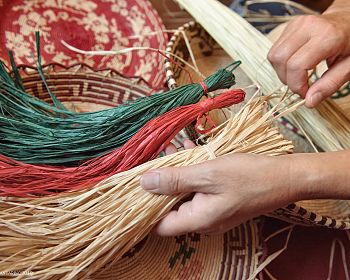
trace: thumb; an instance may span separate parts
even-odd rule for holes
[[[208,181],[205,174],[205,165],[194,165],[188,167],[166,168],[155,170],[153,170],[142,175],[140,182],[142,188],[147,191],[154,193],[170,195],[175,194],[182,193],[203,192],[208,191]]]
[[[350,56],[342,60],[333,64],[325,74],[317,81],[312,85],[306,95],[306,106],[310,108],[314,108],[316,106],[322,101],[333,94],[347,82],[350,80]]]

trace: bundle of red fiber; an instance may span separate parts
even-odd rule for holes
[[[41,166],[27,164],[19,162],[0,154],[0,196],[17,196],[21,197],[51,195],[62,192],[79,190],[93,186],[110,176],[134,167],[157,157],[160,153],[167,146],[177,133],[197,119],[197,124],[202,117],[212,110],[227,107],[242,102],[245,97],[245,92],[239,89],[235,89],[223,93],[213,98],[210,98],[198,103],[173,109],[165,114],[150,121],[122,147],[108,154],[86,162],[78,167],[63,167]]]

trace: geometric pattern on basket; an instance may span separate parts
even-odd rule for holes
[[[151,90],[144,81],[138,78],[126,78],[114,71],[95,71],[91,68],[85,65],[76,65],[68,68],[58,64],[50,64],[42,68],[44,73],[49,87],[59,99],[62,102],[68,107],[73,109],[77,112],[95,111],[114,107],[125,102],[150,95]],[[33,67],[27,66],[21,66],[19,69],[23,78],[23,82],[27,92],[48,103],[53,103],[43,81],[37,71]]]
[[[292,222],[301,225],[308,225],[326,227],[335,229],[348,230],[350,229],[350,216],[344,214],[344,217],[338,218],[336,219],[329,216],[321,215],[315,213],[295,204],[291,204],[284,208],[281,208],[268,215],[269,216],[277,218],[288,222]]]
[[[109,268],[102,270],[91,279],[102,280],[112,279],[125,280],[133,279],[138,280],[150,279],[169,280],[181,280],[186,279],[203,280],[248,279],[257,267],[259,263],[262,252],[261,241],[259,237],[259,229],[260,225],[258,220],[253,220],[243,224],[224,234],[213,236],[209,236],[194,234],[189,234],[177,237],[172,237],[164,238],[154,235],[150,235],[145,239],[141,243],[136,250],[131,250],[132,254],[128,253],[120,260]]]
[[[159,31],[164,30],[164,26],[156,11],[152,7],[149,1],[143,0],[76,0],[72,1],[66,0],[57,1],[37,0],[1,0],[0,5],[0,13],[5,16],[0,17],[0,59],[9,63],[7,49],[14,52],[17,65],[35,65],[35,32],[40,31],[42,42],[41,55],[43,64],[58,63],[69,67],[75,64],[85,64],[95,69],[112,69],[128,76],[141,76],[155,88],[163,87],[164,77],[160,55],[155,52],[141,50],[116,56],[94,56],[78,54],[67,49],[61,42],[61,39],[73,46],[83,50],[118,50],[130,47],[147,47],[164,49],[166,45],[167,35]]]

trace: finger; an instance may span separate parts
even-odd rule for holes
[[[281,37],[274,45],[271,49],[268,55],[269,60],[275,69],[278,76],[283,83],[287,84],[286,70],[286,66],[287,62],[292,55],[310,39],[308,33],[295,32],[297,28],[293,25],[288,31],[284,33]]]
[[[290,37],[290,35],[295,33],[296,30],[297,32],[298,26],[297,21],[295,20],[291,20],[284,29],[282,33],[279,38],[275,41],[273,47],[270,49],[272,50],[279,47],[281,43],[285,41],[286,38]]]
[[[298,33],[296,36],[285,39],[276,50],[269,52],[268,58],[272,64],[275,69],[278,76],[283,83],[287,85],[287,62],[303,45],[307,43],[309,38],[306,34],[302,33]]]
[[[173,143],[170,143],[165,149],[165,154],[168,155],[176,153],[178,151],[176,147]]]
[[[187,151],[187,149],[192,149],[196,147],[196,146],[193,141],[186,139],[184,142],[184,147]]]
[[[333,56],[336,54],[337,50],[332,42],[321,42],[318,40],[310,40],[307,44],[303,45],[287,62],[286,73],[287,84],[291,90],[295,93],[297,93],[304,98],[309,88],[308,81],[308,71],[313,69],[323,60]]]
[[[204,217],[200,217],[200,213],[193,211],[192,206],[193,202],[189,201],[181,205],[178,210],[171,211],[165,218],[160,221],[154,230],[155,233],[162,236],[174,236],[184,234],[190,232],[194,232],[201,228],[201,222],[205,221]]]
[[[316,106],[322,101],[333,94],[347,82],[350,80],[350,56],[340,61],[335,64],[317,81],[312,85],[306,95],[306,100],[305,105],[310,108],[314,108]]]
[[[147,191],[154,193],[172,195],[172,194],[185,193],[199,192],[210,193],[218,192],[220,190],[215,190],[215,185],[213,181],[214,176],[210,176],[210,161],[205,163],[186,167],[169,168],[165,168],[151,171],[146,173],[142,176],[140,181],[141,187]]]
[[[196,194],[193,200],[184,203],[180,206],[178,210],[171,211],[165,218],[160,221],[154,230],[154,232],[162,236],[172,236],[184,234],[190,232],[201,232],[207,228],[210,223],[208,219],[207,210],[200,207],[209,207],[213,202],[211,195],[201,194]]]
[[[338,55],[330,57],[327,60],[327,64],[328,68],[331,68],[332,66],[346,58],[346,55],[345,57],[340,55],[336,56]]]

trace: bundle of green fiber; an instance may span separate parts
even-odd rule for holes
[[[280,100],[276,106],[266,111],[266,104],[273,96],[256,97],[256,95],[237,114],[215,129],[207,145],[159,158],[124,172],[119,173],[105,180],[88,190],[60,194],[56,196],[37,198],[0,198],[0,270],[4,273],[11,271],[22,271],[18,278],[30,272],[30,279],[85,279],[100,269],[117,261],[129,250],[149,233],[154,225],[168,213],[185,195],[170,196],[150,194],[142,189],[139,184],[140,176],[150,170],[167,166],[187,166],[203,162],[229,153],[249,153],[276,156],[292,152],[293,147],[290,141],[284,140],[277,129],[272,125],[276,117],[296,109],[301,103],[289,103],[288,107]]]
[[[268,38],[261,33],[240,16],[217,0],[204,0],[200,1],[182,0],[176,0],[179,4],[191,14],[196,19],[233,59],[239,59],[243,62],[242,68],[249,78],[261,86],[264,94],[269,94],[283,88],[283,85],[279,79],[274,69],[267,59],[267,55],[272,45]],[[333,151],[346,149],[350,149],[350,121],[343,113],[339,107],[335,107],[332,100],[326,100],[324,104],[312,110],[302,107],[287,116],[288,120],[303,131],[306,136],[311,139],[313,144],[325,151]],[[271,105],[276,104],[272,98]],[[286,88],[281,91],[285,92]]]
[[[198,103],[176,108],[150,121],[122,147],[108,154],[86,162],[82,165],[78,167],[44,166],[39,166],[27,164],[15,161],[0,154],[0,196],[22,196],[26,197],[33,196],[54,195],[66,191],[74,191],[79,190],[93,186],[99,182],[119,172],[124,171],[153,159],[161,152],[180,131],[197,119],[198,125],[204,115],[209,121],[210,119],[208,112],[212,110],[227,107],[242,102],[245,96],[245,92],[239,89],[229,90],[213,98],[206,99]]]
[[[241,63],[237,62],[207,77],[202,83],[186,85],[182,87],[162,93],[158,93],[148,97],[141,98],[114,108],[91,113],[76,113],[67,111],[63,106],[47,88],[53,100],[54,106],[42,101],[26,93],[23,88],[17,68],[13,65],[14,79],[6,70],[4,65],[0,62],[0,150],[2,154],[19,161],[34,164],[59,165],[77,165],[81,162],[104,154],[123,145],[142,127],[149,121],[177,107],[196,103],[205,95],[216,90],[228,88],[235,84],[235,77],[231,71]],[[45,78],[38,62],[38,69],[45,84]]]

